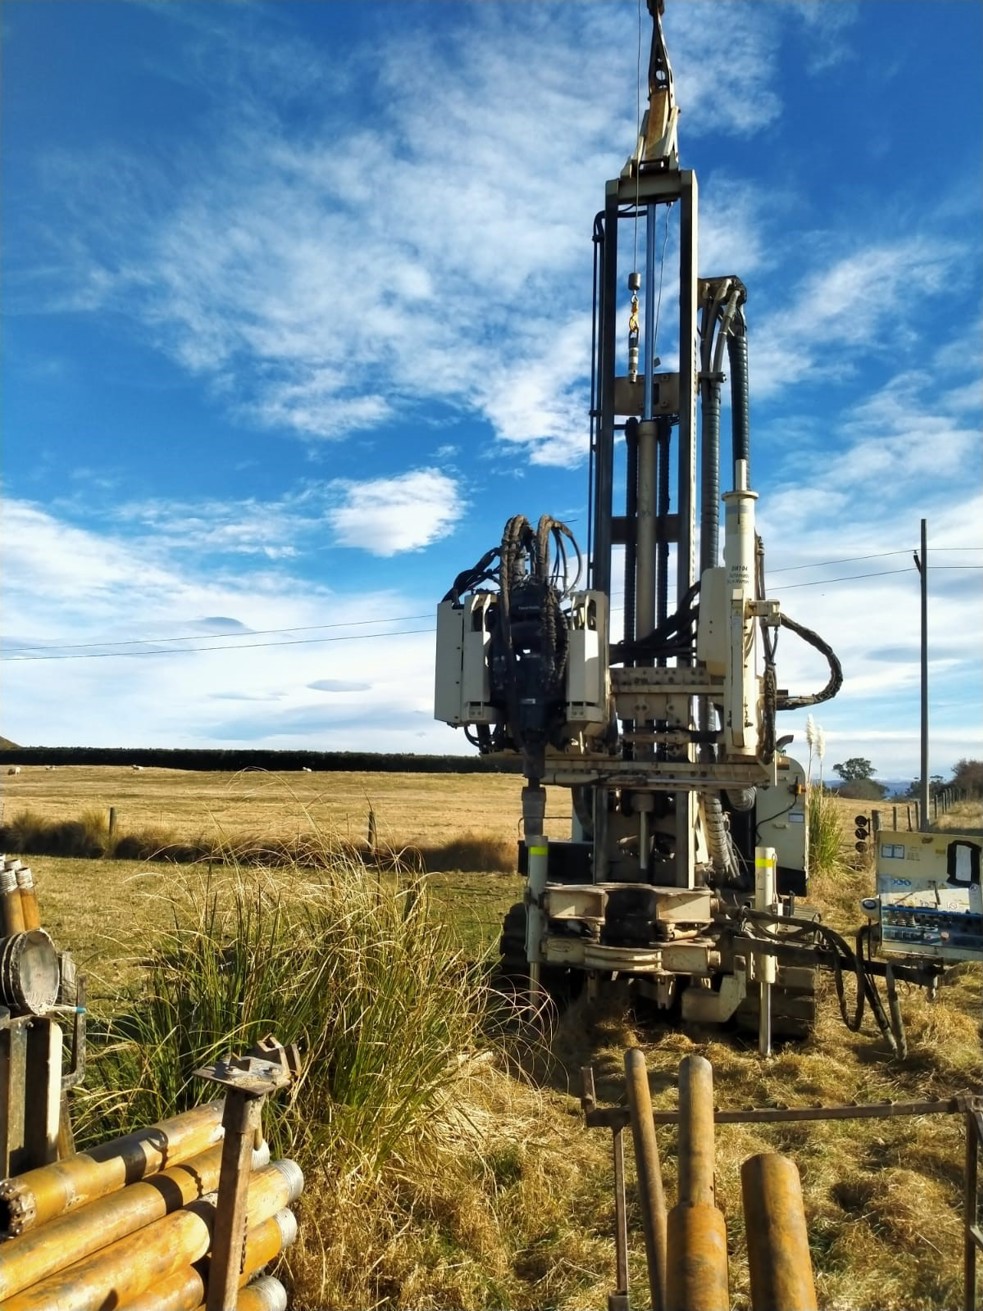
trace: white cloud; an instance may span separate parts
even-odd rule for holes
[[[155,164],[109,145],[91,158],[51,157],[44,164],[75,235],[52,258],[43,280],[77,309],[107,305],[141,321],[154,340],[185,368],[208,379],[237,415],[309,439],[335,439],[397,419],[401,409],[435,398],[485,417],[502,440],[529,445],[533,462],[569,465],[584,455],[591,223],[601,198],[600,184],[634,143],[635,96],[626,93],[625,42],[635,36],[634,13],[617,5],[483,5],[448,9],[438,30],[412,14],[374,50],[351,53],[382,109],[368,124],[353,125],[344,91],[353,82],[274,17],[236,10],[235,28],[221,15],[190,23],[186,63],[176,76],[241,92],[234,120],[219,112],[202,123],[210,135]],[[724,24],[715,5],[677,6],[666,21],[688,133],[753,133],[774,120],[781,12],[768,6],[731,5]],[[727,224],[708,211],[708,258],[748,269],[761,251],[751,192],[732,183],[716,203]],[[304,131],[284,131],[281,98],[303,97],[309,113]],[[643,24],[643,69],[650,36]]]
[[[755,324],[751,348],[754,395],[761,400],[807,379],[842,378],[858,371],[858,352],[863,350],[866,363],[873,357],[887,359],[902,345],[910,348],[914,340],[913,322],[922,298],[941,293],[965,252],[955,242],[938,237],[917,236],[890,242],[871,242],[828,260],[799,280],[785,303],[777,305],[772,292],[770,309]]]
[[[174,746],[231,742],[350,749],[354,725],[366,722],[358,741],[368,749],[466,750],[463,740],[432,720],[433,639],[430,619],[408,623],[399,617],[429,612],[433,598],[354,586],[350,593],[330,589],[283,569],[219,575],[163,542],[152,564],[141,545],[67,523],[33,505],[5,503],[4,575],[3,734],[23,744]]]
[[[343,503],[328,511],[327,517],[341,545],[359,548],[379,557],[390,557],[400,552],[418,550],[438,540],[449,532],[467,508],[455,480],[435,469],[420,469],[406,474],[356,483],[339,481],[333,485],[344,494]]]

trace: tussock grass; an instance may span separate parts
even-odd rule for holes
[[[830,873],[838,862],[841,844],[841,834],[840,819],[836,803],[830,794],[821,786],[812,785],[809,790],[807,810],[808,816],[810,870],[819,875]]]
[[[326,850],[340,859],[387,869],[411,868],[419,872],[443,872],[457,870],[508,872],[516,868],[515,844],[496,834],[469,831],[440,842],[399,845],[387,840],[373,845],[323,832],[311,818],[309,831],[291,839],[245,834],[230,838],[220,832],[211,837],[200,834],[190,839],[181,838],[175,831],[158,825],[137,830],[109,832],[107,812],[90,807],[76,820],[48,819],[29,809],[21,812],[9,824],[0,826],[0,849],[16,854],[167,862],[189,864],[205,861],[267,867],[322,868]]]
[[[93,1034],[91,1089],[76,1096],[78,1138],[87,1142],[166,1116],[214,1095],[214,1088],[192,1074],[230,1048],[240,1051],[270,1031],[304,1049],[305,1073],[290,1095],[269,1106],[265,1123],[275,1153],[296,1157],[308,1183],[301,1205],[301,1241],[286,1263],[296,1311],[327,1306],[455,1307],[559,1305],[572,1288],[596,1285],[607,1262],[607,1238],[570,1212],[571,1199],[585,1192],[564,1131],[566,1118],[519,1072],[503,1002],[489,991],[482,966],[465,958],[433,909],[424,883],[411,875],[389,876],[331,854],[319,870],[262,871],[239,867],[222,874],[204,872],[176,895],[173,926],[157,938],[144,958],[145,984],[121,1000],[118,1014]]]

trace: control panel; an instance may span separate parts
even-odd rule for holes
[[[983,837],[946,832],[921,833],[881,830],[877,834],[876,874],[881,941],[883,953],[932,957],[950,961],[983,960],[983,889],[981,885],[981,856],[983,852]]]

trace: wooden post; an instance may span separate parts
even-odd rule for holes
[[[108,813],[108,833],[110,837],[114,836],[116,831],[117,817],[116,808],[111,806]]]
[[[377,848],[377,824],[374,809],[370,806],[368,817],[367,841],[370,855],[375,856]]]

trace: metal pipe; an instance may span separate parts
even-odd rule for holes
[[[14,870],[20,895],[23,918],[26,932],[42,927],[36,889],[32,870],[26,866],[21,865]]]
[[[679,1204],[685,1206],[715,1206],[714,1180],[714,1121],[712,1065],[705,1057],[691,1054],[681,1060],[679,1068]]]
[[[13,868],[4,868],[0,873],[0,922],[2,922],[2,932],[0,936],[9,938],[24,933],[26,928],[16,874]]]
[[[651,202],[646,208],[645,292],[645,329],[644,344],[645,358],[643,376],[643,419],[650,419],[653,415],[655,351],[655,252],[657,240],[657,205]]]
[[[132,1184],[4,1243],[0,1249],[0,1299],[7,1298],[95,1252],[211,1192],[218,1187],[222,1147],[218,1145],[182,1164],[171,1167],[149,1180]],[[264,1168],[269,1162],[269,1147],[264,1143],[263,1150],[254,1153],[254,1168]]]
[[[542,958],[542,940],[546,927],[546,920],[542,907],[548,875],[548,843],[545,836],[541,835],[531,841],[527,847],[526,932],[526,955],[529,968],[529,1003],[534,1009],[540,1004],[542,992],[540,980]]]
[[[678,1204],[668,1214],[667,1239],[670,1258],[667,1276],[667,1306],[670,1311],[729,1311],[726,1220],[715,1204],[715,1184],[714,1119],[712,1065],[703,1056],[693,1055],[683,1058],[679,1067],[679,1167]]]
[[[694,580],[693,506],[695,485],[696,359],[698,299],[697,274],[698,224],[698,189],[696,175],[689,169],[680,172],[680,276],[679,403],[678,494],[677,505],[679,524],[676,597],[680,598],[686,594]]]
[[[687,1205],[679,1204],[669,1212],[667,1228],[667,1244],[670,1257],[667,1275],[667,1311],[729,1311],[730,1305],[728,1278],[726,1221],[722,1211],[711,1205]],[[798,1311],[798,1308],[787,1307],[784,1311]]]
[[[777,978],[777,962],[773,955],[761,953],[755,955],[755,968],[759,981],[759,1053],[765,1057],[771,1054],[772,987]],[[762,911],[771,911],[776,901],[777,856],[774,848],[758,846],[755,850],[755,909]]]
[[[600,591],[611,592],[612,504],[614,473],[614,380],[616,372],[617,346],[618,246],[618,184],[613,182],[608,185],[605,204],[601,272],[599,399],[600,407],[595,464],[593,551],[591,579],[593,588]]]
[[[632,1048],[625,1055],[626,1090],[629,1109],[644,1233],[652,1311],[666,1311],[667,1238],[665,1201],[647,1070],[643,1052]]]
[[[638,424],[636,539],[636,557],[635,638],[639,640],[647,636],[655,626],[656,602],[657,448],[655,420],[647,420]]]
[[[235,1304],[236,1311],[286,1311],[286,1292],[278,1280],[262,1277],[249,1285],[256,1273],[296,1240],[297,1220],[289,1210],[283,1210],[264,1222],[246,1235],[242,1261],[242,1271],[238,1278],[239,1289]],[[208,1278],[198,1269],[191,1267],[181,1270],[125,1304],[125,1311],[195,1311],[204,1304],[208,1294]],[[209,1265],[203,1261],[200,1268],[207,1270]]]
[[[238,1311],[287,1311],[288,1301],[286,1290],[280,1281],[270,1276],[264,1276],[241,1291],[236,1305]]]
[[[817,1311],[817,1306],[799,1176],[795,1163],[782,1155],[768,1153],[753,1156],[744,1162],[741,1169],[742,1191],[753,1311]]]
[[[220,1099],[149,1127],[100,1145],[85,1153],[26,1172],[18,1177],[0,1181],[0,1238],[16,1236],[95,1199],[196,1156],[222,1139],[221,1119],[224,1102]]]
[[[628,1299],[629,1295],[628,1276],[627,1217],[625,1188],[623,1128],[617,1126],[612,1133],[615,1203],[616,1292],[608,1297],[608,1311],[628,1311]]]
[[[919,830],[925,832],[930,831],[929,806],[929,697],[928,674],[928,585],[927,562],[927,520],[920,519],[920,556],[916,561],[920,578],[920,771],[919,792],[921,817],[919,823]]]
[[[210,1249],[215,1218],[215,1197],[214,1193],[119,1240],[39,1282],[5,1302],[3,1311],[60,1311],[69,1306],[74,1311],[100,1311],[108,1305],[124,1307],[137,1296],[204,1257]],[[256,1228],[299,1197],[304,1178],[297,1164],[282,1160],[255,1174],[251,1179],[247,1207],[249,1227]]]

